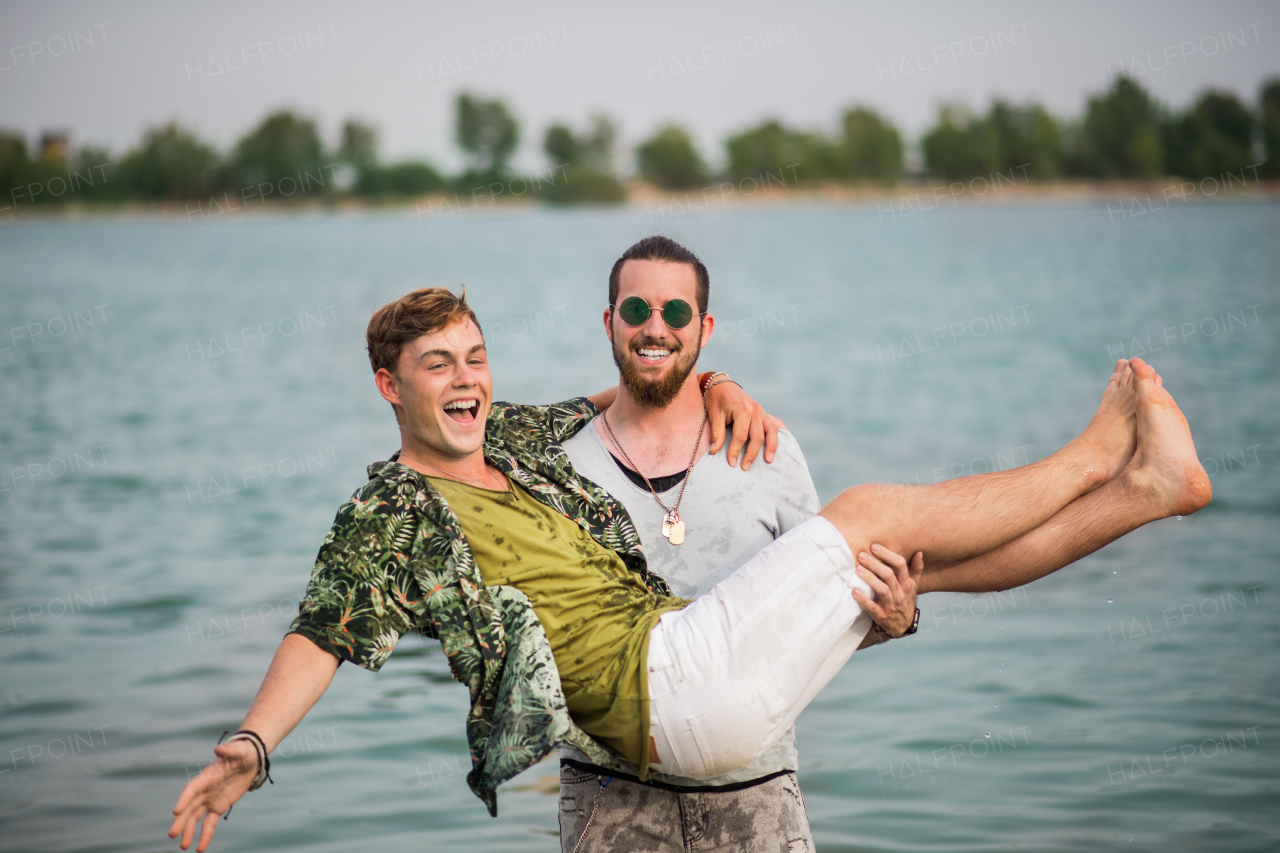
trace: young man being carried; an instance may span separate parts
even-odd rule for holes
[[[740,769],[773,746],[870,629],[871,619],[851,590],[873,588],[856,574],[855,557],[879,543],[903,554],[918,550],[945,566],[936,589],[1002,588],[1046,573],[1154,518],[1193,512],[1209,501],[1209,488],[1184,419],[1149,366],[1120,362],[1086,431],[1053,456],[1024,468],[925,486],[861,486],[848,489],[817,515],[784,535],[695,602],[677,598],[646,567],[635,529],[623,508],[598,486],[576,474],[561,445],[599,412],[585,398],[551,407],[490,407],[491,385],[480,327],[466,304],[437,291],[426,314],[411,309],[421,292],[381,309],[370,324],[370,354],[380,392],[397,408],[402,450],[388,462],[370,466],[370,481],[341,510],[319,556],[299,617],[278,651],[237,739],[214,750],[218,759],[184,788],[171,830],[187,847],[201,819],[220,814],[265,776],[265,754],[283,739],[322,694],[342,658],[376,670],[408,629],[439,638],[454,674],[470,691],[471,788],[496,812],[495,788],[560,745],[572,746],[602,767],[620,770],[629,761],[642,781],[653,770],[706,780]],[[641,297],[652,307],[694,298],[694,282],[671,275]],[[1107,482],[1124,485],[1125,499],[1105,508]],[[702,334],[702,327],[671,332],[687,347]],[[204,819],[198,850],[206,848],[217,821]],[[1063,536],[1084,518],[1093,527]],[[669,518],[671,537],[678,537],[678,519]],[[439,487],[462,497],[448,503]]]

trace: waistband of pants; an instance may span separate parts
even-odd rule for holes
[[[567,758],[560,758],[561,767],[567,767],[601,776],[616,778],[632,783],[676,793],[726,793],[748,789],[754,787],[795,771],[783,769],[752,780],[722,785],[687,786],[670,784],[655,780],[641,781],[637,776],[608,769],[589,763]]]

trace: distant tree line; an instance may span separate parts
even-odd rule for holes
[[[1200,179],[1257,166],[1256,179],[1280,177],[1280,79],[1265,83],[1255,111],[1229,92],[1206,90],[1183,112],[1172,112],[1160,104],[1131,78],[1120,76],[1107,92],[1090,97],[1082,120],[1061,121],[1036,104],[1017,106],[996,100],[984,115],[976,118],[959,106],[942,106],[936,123],[924,136],[920,145],[930,174],[940,178],[964,179],[1024,166],[1031,178],[1135,179],[1144,180],[1167,176]]]
[[[505,102],[461,93],[455,100],[454,140],[465,157],[465,168],[451,177],[424,161],[381,162],[376,128],[353,119],[342,124],[336,148],[327,148],[314,121],[288,111],[273,112],[225,153],[175,122],[147,129],[138,144],[118,157],[95,147],[69,151],[65,136],[47,133],[33,153],[20,135],[0,131],[0,205],[9,208],[62,202],[201,201],[223,196],[244,201],[325,198],[404,199],[431,193],[532,195],[551,203],[614,203],[626,199],[617,171],[617,127],[607,116],[596,114],[580,130],[560,121],[546,129],[541,146],[552,168],[543,176],[517,176],[509,164],[521,140],[520,123]],[[1280,78],[1266,82],[1254,108],[1224,91],[1206,90],[1184,112],[1169,111],[1130,77],[1120,76],[1107,91],[1091,96],[1081,119],[1060,120],[1038,104],[1013,105],[998,99],[980,116],[955,103],[940,106],[936,120],[919,141],[925,176],[957,181],[1016,169],[1024,179],[1150,179],[1166,176],[1198,179],[1256,167],[1256,178],[1280,178]],[[664,125],[637,146],[634,161],[641,179],[664,189],[684,190],[769,176],[784,184],[838,182],[894,183],[906,174],[904,137],[887,119],[865,106],[845,110],[836,134],[791,128],[771,119],[724,140],[726,166],[718,173],[710,167],[687,130],[675,124]]]
[[[996,99],[984,115],[975,116],[961,105],[944,104],[920,142],[924,174],[937,179],[960,180],[1015,170],[1019,178],[1035,180],[1076,179],[1143,180],[1166,176],[1200,179],[1257,166],[1255,179],[1280,178],[1280,79],[1265,83],[1255,110],[1228,92],[1207,90],[1184,112],[1173,112],[1162,106],[1131,78],[1119,76],[1108,91],[1089,98],[1083,119],[1062,121],[1037,104],[1015,105]],[[787,128],[778,121],[770,121],[726,139],[726,177],[737,180],[789,170],[786,177],[804,182],[851,181],[893,182],[904,174],[904,145],[898,129],[871,109],[857,107],[843,113],[838,136]],[[667,126],[637,148],[639,171],[651,183],[670,188],[692,188],[713,180],[688,133],[677,126]]]

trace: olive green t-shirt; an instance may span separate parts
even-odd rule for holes
[[[687,599],[654,595],[616,553],[605,548],[571,520],[533,498],[519,484],[509,482],[509,491],[499,493],[444,478],[429,478],[458,517],[485,585],[514,586],[527,596],[550,642],[571,717],[582,730],[616,750],[647,776],[649,727],[649,703],[646,662],[650,631],[663,613],[687,606]]]

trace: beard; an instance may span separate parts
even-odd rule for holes
[[[623,386],[640,407],[660,409],[664,408],[674,400],[696,363],[700,350],[700,339],[697,347],[685,354],[683,346],[677,340],[661,341],[650,338],[642,338],[632,342],[631,351],[643,347],[659,346],[673,350],[674,359],[665,377],[655,381],[644,377],[625,349],[621,349],[616,337],[612,347],[614,360],[619,370]]]

